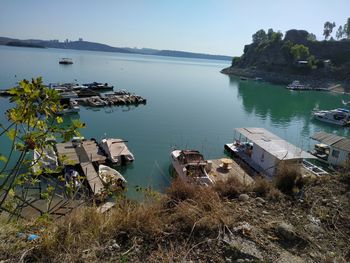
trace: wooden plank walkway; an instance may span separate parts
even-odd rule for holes
[[[102,181],[98,175],[92,163],[94,162],[103,163],[106,161],[106,157],[100,149],[95,141],[91,140],[84,140],[80,143],[74,143],[70,142],[62,143],[58,143],[56,146],[58,155],[60,162],[64,165],[80,165],[94,195],[99,195],[103,192],[104,188]]]
[[[94,195],[98,195],[102,194],[103,190],[104,190],[104,186],[101,180],[91,162],[86,162],[80,164],[86,178]]]
[[[212,167],[208,174],[209,174],[210,178],[214,181],[214,183],[221,180],[222,181],[226,181],[228,178],[233,177],[237,179],[243,184],[244,184],[248,185],[253,183],[254,182],[253,178],[249,175],[233,160],[232,164],[230,164],[230,169],[226,169],[222,167],[222,163],[221,159],[217,159],[213,160],[207,160],[212,162]]]

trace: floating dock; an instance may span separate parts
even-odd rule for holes
[[[209,177],[214,181],[214,183],[218,181],[226,181],[228,178],[233,177],[235,178],[243,184],[245,185],[249,185],[253,183],[254,181],[252,177],[237,163],[233,160],[229,164],[225,163],[223,159],[216,159],[212,160],[208,160],[209,164],[210,162],[212,163],[210,171],[208,173]],[[226,159],[228,158],[223,158]]]
[[[58,155],[60,162],[64,165],[80,165],[81,168],[87,180],[94,195],[98,196],[105,190],[104,186],[102,181],[98,175],[93,165],[94,162],[101,163],[105,163],[106,157],[97,145],[96,141],[92,140],[83,140],[78,142],[74,142],[58,143],[56,146]]]

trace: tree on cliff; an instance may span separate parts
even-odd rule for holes
[[[336,33],[336,37],[338,40],[342,38],[344,34],[343,27],[340,25],[338,28],[337,32]]]
[[[266,33],[263,29],[260,30],[256,32],[256,33],[252,35],[252,39],[253,43],[259,44],[264,42],[267,41],[268,37]]]
[[[6,111],[7,123],[0,123],[0,137],[7,136],[10,141],[11,145],[8,153],[3,152],[7,149],[0,148],[0,214],[2,210],[18,215],[23,206],[26,201],[29,187],[37,184],[41,179],[42,173],[50,173],[55,172],[49,170],[33,172],[31,167],[34,165],[28,155],[33,156],[33,152],[37,151],[40,155],[44,155],[44,149],[50,145],[53,137],[59,137],[66,141],[70,140],[74,136],[80,136],[78,129],[84,126],[79,120],[73,120],[71,126],[63,125],[63,119],[57,115],[63,108],[60,103],[60,97],[57,91],[44,86],[40,77],[31,81],[23,80],[19,82],[19,86],[8,90],[12,97],[10,101],[14,103],[14,107]],[[42,157],[36,161],[40,164]],[[17,191],[19,187],[22,191]]]
[[[290,52],[293,56],[295,62],[299,60],[304,60],[308,59],[309,55],[310,55],[309,48],[301,44],[297,44],[293,46],[292,46],[290,50]]]
[[[347,22],[344,26],[343,28],[344,32],[344,35],[348,38],[346,39],[350,39],[350,17],[349,19],[348,17]]]
[[[327,40],[329,36],[330,36],[332,32],[334,27],[336,26],[335,22],[332,23],[328,21],[326,22],[325,22],[324,26],[324,30],[323,35],[324,35],[326,40]]]
[[[271,27],[268,31],[267,36],[268,40],[272,42],[281,41],[283,36],[283,33],[279,32],[281,31],[276,32],[275,33]]]
[[[307,40],[312,41],[316,41],[317,39],[315,34],[311,33],[309,33],[307,37]]]

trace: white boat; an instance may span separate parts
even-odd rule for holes
[[[50,146],[47,146],[41,151],[34,149],[33,154],[32,170],[34,174],[38,174],[42,172],[45,173],[45,170],[49,169],[50,170],[54,171],[58,166],[58,159],[55,151],[53,147],[54,146],[48,145]]]
[[[102,139],[99,145],[106,154],[109,160],[113,163],[120,165],[124,163],[128,163],[134,161],[134,155],[131,153],[126,145],[126,141],[125,141],[121,139],[113,139],[109,138],[111,139]]]
[[[62,115],[76,113],[80,111],[80,108],[78,102],[76,100],[70,99],[67,104],[64,104],[63,106],[63,110],[58,114]]]
[[[317,176],[321,176],[326,175],[329,173],[327,172],[321,168],[304,159],[303,162],[303,167],[309,171]]]
[[[116,170],[108,166],[102,165],[103,164],[99,165],[99,169],[98,174],[101,179],[105,185],[107,185],[111,187],[115,190],[120,189],[124,189],[127,182],[125,178]]]
[[[73,64],[73,62],[71,58],[62,58],[59,60],[59,64],[63,64],[68,65],[69,64]]]
[[[350,107],[350,101],[346,101],[342,100],[342,104],[345,106],[346,106]]]
[[[298,80],[295,80],[285,88],[292,90],[304,90],[308,89],[305,85],[301,84]]]
[[[171,152],[171,160],[172,164],[178,175],[181,179],[187,182],[193,181],[201,185],[205,185],[206,186],[214,184],[212,180],[208,175],[206,169],[208,162],[204,160],[203,155],[199,152],[195,150],[175,150]]]
[[[315,119],[325,122],[333,124],[342,126],[346,126],[350,125],[350,111],[346,109],[345,109],[337,108],[339,109],[314,111],[312,114]]]

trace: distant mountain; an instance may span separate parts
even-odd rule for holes
[[[83,50],[96,51],[111,52],[128,53],[163,56],[176,57],[193,58],[204,59],[227,60],[231,61],[232,57],[228,56],[218,55],[214,55],[198,53],[180,51],[164,50],[160,50],[145,48],[137,49],[139,48],[127,48],[111,47],[111,46],[99,43],[84,41],[70,41],[60,42],[57,40],[45,40],[31,39],[23,40],[15,39],[4,37],[0,37],[0,45],[13,45],[17,46],[36,47],[56,48],[63,49]]]

